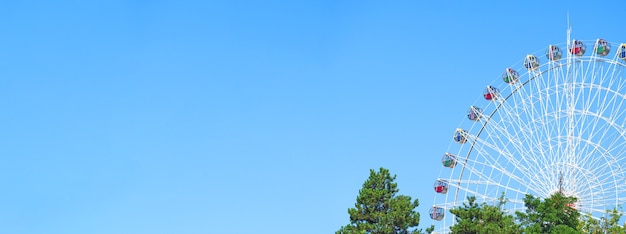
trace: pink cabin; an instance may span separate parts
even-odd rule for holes
[[[429,214],[431,218],[431,219],[439,221],[443,219],[444,217],[445,212],[443,208],[435,206],[434,206],[430,209]]]

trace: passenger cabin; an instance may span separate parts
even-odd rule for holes
[[[549,60],[554,61],[556,61],[562,58],[562,54],[561,50],[558,46],[554,45],[549,45],[546,51],[546,56]]]
[[[456,129],[453,137],[454,141],[461,144],[465,143],[467,140],[467,132],[464,130],[459,128],[457,129]]]
[[[431,219],[439,221],[443,219],[445,214],[445,212],[443,208],[435,206],[434,206],[430,209],[429,214],[431,218]]]
[[[495,87],[491,86],[487,86],[484,91],[483,94],[484,98],[489,101],[494,100],[495,100],[498,94],[499,94],[499,90]]]
[[[467,116],[469,120],[476,121],[478,121],[480,118],[482,113],[482,109],[475,106],[470,106]]]
[[[435,182],[434,187],[435,193],[446,194],[448,190],[448,182],[444,180],[439,179]]]
[[[535,56],[531,54],[530,54],[526,56],[524,60],[524,67],[529,70],[534,70],[538,68],[539,68],[540,64],[539,59]]]
[[[454,155],[450,153],[445,153],[442,158],[442,163],[444,167],[450,168],[454,168],[457,162],[457,157]]]
[[[596,54],[603,57],[609,54],[611,49],[610,45],[606,40],[602,39],[597,39],[597,40],[594,46]]]
[[[585,54],[586,48],[585,44],[582,41],[578,40],[574,40],[572,44],[571,48],[569,48],[570,53],[574,55],[579,57]]]
[[[506,84],[512,84],[518,81],[519,77],[519,73],[513,69],[508,67],[502,75],[502,78]]]

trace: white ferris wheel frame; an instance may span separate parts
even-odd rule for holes
[[[613,58],[600,56],[595,53],[598,40],[591,41],[594,46],[587,50],[587,56],[575,56],[568,51],[572,46],[568,31],[568,39],[563,52],[567,55],[557,61],[549,61],[520,75],[518,81],[500,85],[511,92],[506,95],[499,95],[486,106],[492,111],[488,114],[479,113],[480,118],[462,133],[467,142],[459,146],[454,142],[450,149],[458,147],[456,165],[453,169],[442,168],[442,174],[448,173],[450,177],[437,179],[447,184],[442,204],[442,194],[436,194],[433,207],[444,208],[443,232],[449,232],[449,226],[454,224],[454,218],[449,210],[462,204],[468,196],[475,196],[478,203],[499,204],[502,195],[506,200],[505,210],[512,211],[524,209],[523,195],[528,194],[544,198],[556,192],[577,197],[579,201],[574,205],[579,211],[596,216],[604,214],[608,209],[619,208],[626,200],[626,155],[626,62],[618,58],[620,44],[611,43]],[[478,128],[476,134],[470,133]],[[588,45],[590,41],[581,41]]]

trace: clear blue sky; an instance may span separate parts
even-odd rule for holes
[[[574,37],[589,40],[601,37],[614,42],[626,42],[624,19],[625,1],[596,2],[558,1],[551,3],[537,0],[493,3],[468,1],[209,1],[0,1],[0,109],[0,233],[54,233],[73,234],[96,233],[191,233],[331,233],[349,222],[347,209],[354,205],[358,191],[372,168],[385,167],[398,176],[399,192],[421,200],[422,228],[433,223],[426,213],[434,198],[432,186],[441,169],[440,158],[451,142],[452,131],[463,121],[467,107],[478,101],[485,85],[498,81],[503,68],[518,62],[528,53],[542,51],[549,44],[565,42],[566,14],[569,10]]]

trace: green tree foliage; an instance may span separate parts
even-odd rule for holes
[[[364,183],[357,197],[357,201],[354,208],[349,208],[348,212],[350,216],[350,224],[342,227],[335,234],[363,233],[364,234],[374,233],[379,234],[400,234],[421,233],[421,231],[416,229],[419,223],[420,215],[414,210],[419,204],[417,199],[412,200],[410,196],[401,195],[397,195],[399,190],[395,182],[396,176],[391,176],[388,170],[384,168],[380,168],[378,172],[372,169],[369,177]]]
[[[535,233],[582,233],[578,231],[580,213],[570,206],[576,202],[576,198],[572,197],[566,197],[559,193],[556,193],[542,201],[541,199],[528,194],[524,199],[526,208],[526,212],[516,212],[519,222],[521,223],[523,232],[528,234]]]
[[[607,212],[607,216],[599,219],[594,218],[589,215],[585,215],[582,219],[579,224],[579,229],[582,233],[597,234],[626,234],[626,223],[621,225],[620,226],[619,222],[624,213],[617,209],[619,208],[615,208]]]
[[[468,201],[461,206],[450,210],[451,213],[455,215],[456,223],[452,226],[450,228],[453,233],[474,234],[489,234],[493,233],[504,234],[517,234],[522,232],[519,225],[515,223],[515,218],[511,215],[506,213],[502,208],[505,202],[504,198],[502,196],[498,205],[477,204],[474,197],[468,197]]]
[[[506,233],[543,234],[549,233],[560,234],[601,233],[623,233],[623,226],[618,225],[621,214],[616,211],[608,218],[600,221],[590,218],[586,219],[586,222],[581,223],[580,213],[571,206],[576,203],[576,198],[563,196],[562,194],[557,193],[543,200],[528,194],[524,199],[526,208],[525,212],[518,211],[515,216],[506,213],[503,209],[506,200],[503,195],[498,203],[494,205],[482,204],[477,204],[475,197],[469,197],[467,202],[462,206],[450,210],[451,213],[455,215],[456,223],[450,228],[453,233],[471,234],[490,233]]]

